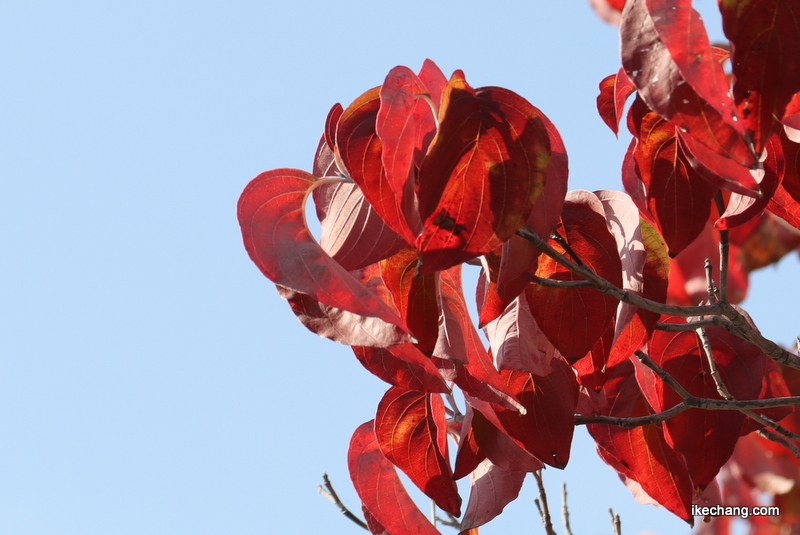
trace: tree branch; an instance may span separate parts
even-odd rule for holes
[[[545,490],[541,473],[541,470],[536,470],[533,474],[537,482],[539,493],[539,498],[535,499],[535,503],[540,514],[546,534],[547,535],[556,535],[553,529]]]
[[[323,473],[323,479],[324,489],[322,485],[318,485],[317,488],[320,494],[328,499],[337,506],[344,516],[365,530],[369,530],[365,522],[360,519],[355,515],[342,503],[334,489],[328,477],[327,473]]]
[[[800,358],[762,336],[734,306],[724,301],[718,303],[698,306],[678,306],[655,302],[631,292],[618,288],[586,266],[577,264],[554,249],[526,225],[517,232],[519,236],[527,240],[558,263],[588,281],[600,292],[637,307],[660,314],[684,317],[711,317],[721,315],[727,317],[732,325],[719,324],[734,334],[756,345],[768,356],[777,362],[796,369],[800,369]],[[551,280],[547,284],[564,286]]]
[[[720,255],[720,273],[719,296],[719,300],[724,303],[728,303],[728,291],[727,293],[728,280],[729,234],[727,229],[719,229],[720,237],[719,251]],[[726,209],[721,191],[718,190],[714,198],[715,204],[720,217],[724,214]]]

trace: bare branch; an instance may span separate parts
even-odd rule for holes
[[[609,512],[611,516],[612,527],[614,535],[622,535],[621,528],[621,520],[619,514],[614,514],[613,509],[609,508]]]
[[[571,288],[594,287],[592,282],[585,280],[580,280],[576,281],[570,280],[559,280],[539,277],[537,276],[531,276],[530,279],[533,282],[542,286],[562,288]]]
[[[535,499],[535,503],[542,519],[542,520],[546,535],[556,535],[553,529],[545,490],[544,488],[541,470],[536,470],[533,474],[537,482],[539,493],[539,498]]]
[[[322,485],[318,485],[317,488],[321,495],[325,497],[335,504],[344,515],[347,518],[362,528],[368,530],[366,523],[353,514],[341,501],[333,488],[326,472],[323,475],[323,479],[324,489]]]
[[[694,397],[680,385],[669,373],[664,370],[646,354],[638,349],[635,354],[641,362],[656,373],[663,382],[669,386],[685,400],[692,398]]]
[[[655,329],[667,332],[678,332],[693,331],[702,327],[715,326],[726,327],[725,323],[732,328],[734,327],[721,316],[712,316],[712,317],[700,320],[690,321],[686,323],[665,323],[659,322],[655,324]]]
[[[567,489],[565,481],[562,485],[562,519],[564,526],[564,535],[573,535],[571,529],[569,521],[569,512],[567,504]]]
[[[696,316],[709,316],[721,313],[722,308],[714,305],[691,307],[668,305],[650,300],[628,291],[618,288],[586,266],[578,265],[551,247],[548,243],[529,228],[525,226],[516,233],[527,240],[558,263],[592,283],[594,287],[602,293],[609,295],[623,302],[628,303],[643,309],[662,314],[685,317]]]

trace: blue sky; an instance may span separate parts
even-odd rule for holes
[[[0,7],[0,174],[0,532],[12,534],[360,533],[314,490],[326,470],[346,504],[358,509],[346,470],[346,447],[353,429],[372,416],[386,385],[362,370],[348,348],[309,334],[246,256],[235,217],[236,198],[249,180],[263,170],[280,167],[309,168],[327,111],[334,102],[346,104],[381,80],[398,63],[416,69],[429,56],[448,74],[462,68],[472,86],[501,85],[519,93],[545,112],[560,130],[570,157],[570,189],[620,189],[619,168],[627,141],[616,139],[594,111],[598,82],[619,67],[616,31],[596,18],[586,2],[438,2],[343,2],[10,2]],[[688,532],[671,514],[635,502],[580,429],[568,469],[545,471],[551,502],[557,503],[562,480],[569,486],[573,531],[582,535],[609,533],[608,506],[621,514],[625,534]],[[753,281],[752,315],[767,335],[789,344],[797,329],[780,309],[795,298],[770,269]],[[537,532],[539,521],[533,506],[534,483],[530,478],[520,499],[481,534]],[[798,275],[796,258],[783,261],[777,273],[789,279]],[[713,0],[700,0],[699,9],[713,12]]]

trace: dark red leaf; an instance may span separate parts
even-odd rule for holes
[[[797,3],[777,0],[727,0],[720,3],[724,32],[732,44],[732,72],[734,77],[733,94],[742,123],[752,137],[756,152],[760,153],[767,141],[775,131],[788,103],[800,89],[800,7]]]
[[[352,436],[348,451],[348,466],[351,478],[364,507],[379,525],[383,526],[389,533],[396,535],[441,535],[438,531],[412,501],[403,487],[393,465],[384,455],[379,448],[373,425],[374,419],[358,427]]]
[[[704,144],[700,142],[692,135],[683,133],[679,129],[677,133],[682,151],[687,160],[698,174],[716,186],[750,197],[755,197],[761,193],[760,185],[748,168],[729,158],[715,150],[709,148]]]
[[[763,212],[782,181],[784,168],[781,143],[777,136],[773,136],[766,146],[766,161],[762,165],[763,169],[754,172],[754,177],[758,180],[762,195],[761,198],[746,197],[736,193],[731,194],[725,211],[715,224],[718,229],[729,229],[746,223]]]
[[[544,465],[540,460],[520,446],[517,442],[493,424],[478,410],[472,408],[468,402],[465,423],[469,420],[470,428],[479,449],[492,464],[504,470],[531,472],[542,469]],[[494,419],[498,421],[496,414],[492,413]]]
[[[502,426],[501,429],[527,451],[546,464],[562,469],[567,465],[574,428],[574,417],[578,396],[578,386],[573,369],[563,360],[553,359],[551,363],[552,370],[545,377],[518,371],[505,370],[501,372],[509,388],[528,411],[524,414],[506,409],[496,409],[497,416]]]
[[[615,318],[618,301],[591,288],[557,288],[533,284],[526,292],[531,311],[539,326],[553,345],[571,362],[581,359],[593,346]],[[608,228],[601,203],[594,195],[588,192],[570,192],[562,214],[563,228],[560,232],[583,263],[618,287],[622,285],[622,268],[615,240]],[[565,281],[579,280],[579,277],[544,254],[539,261],[537,276]],[[556,241],[550,240],[549,244],[561,252],[565,251]]]
[[[450,390],[430,358],[426,356],[411,344],[400,344],[385,348],[353,346],[353,350],[357,358],[366,369],[387,383],[410,390],[433,393],[448,393]]]
[[[496,249],[522,226],[530,214],[532,206],[543,187],[549,158],[549,137],[540,117],[541,113],[521,97],[506,89],[489,87],[473,90],[465,81],[461,72],[457,71],[449,83],[442,98],[439,133],[421,167],[419,178],[419,211],[425,228],[416,245],[421,257],[420,273],[428,273],[450,267]]]
[[[665,438],[684,457],[695,487],[701,491],[713,480],[720,468],[731,455],[745,418],[741,413],[730,411],[710,411],[698,409],[689,409],[667,420]],[[670,333],[656,330],[648,346],[651,358],[670,374],[695,397],[721,399],[711,376],[707,360],[699,346],[699,340],[694,332]],[[725,385],[735,399],[755,399],[761,389],[767,358],[757,347],[720,328],[706,328],[716,364]],[[640,377],[639,383],[649,402],[656,411],[662,411],[681,402],[680,396],[660,380],[650,382]],[[637,376],[651,374],[642,367],[637,369]],[[683,318],[667,318],[672,322],[684,322]]]
[[[660,424],[650,425],[628,429],[611,425],[593,424],[588,426],[588,430],[596,442],[598,451],[603,460],[622,475],[637,482],[651,498],[687,522],[691,522],[692,482],[689,473],[680,455],[674,451],[666,441]],[[635,378],[633,365],[628,359],[611,367],[603,389],[610,404],[603,411],[604,415],[623,417],[643,416],[649,414],[650,410],[642,396]]]
[[[391,295],[401,317],[417,339],[417,348],[427,355],[432,354],[440,334],[439,325],[440,313],[439,302],[439,275],[435,273],[416,277],[415,272],[417,264],[416,252],[412,249],[407,248],[380,263],[381,275]]]
[[[375,421],[375,433],[381,450],[389,460],[409,476],[412,482],[441,508],[455,516],[460,516],[460,508],[461,500],[449,465],[446,443],[446,428],[444,406],[439,394],[425,394],[407,390],[393,386],[387,391],[379,404]]]
[[[720,66],[715,62],[713,51],[704,45],[708,42],[704,30],[686,0],[680,0],[681,9],[679,19],[668,24],[670,17],[659,14],[659,26],[668,25],[659,30],[647,8],[651,2],[661,10],[676,6],[668,5],[660,0],[632,0],[626,8],[620,30],[623,66],[642,98],[653,111],[667,119],[673,119],[683,130],[708,147],[747,167],[752,166],[756,161],[752,150],[743,137],[745,133],[741,123],[733,114],[733,107],[725,103],[727,85],[719,85]],[[683,49],[679,56],[685,59],[683,68],[695,84],[707,83],[702,93],[713,101],[710,105],[681,74],[681,67],[673,60],[670,49],[662,39],[666,39],[676,50]],[[692,54],[698,54],[710,64],[694,68]],[[685,48],[688,43],[692,43],[691,47]]]
[[[309,233],[304,221],[303,204],[308,191],[316,180],[313,176],[303,171],[288,169],[278,169],[263,173],[250,182],[241,195],[238,206],[238,217],[242,232],[245,247],[250,257],[267,277],[277,284],[309,296],[325,305],[358,315],[372,318],[407,329],[395,311],[324,252]]]

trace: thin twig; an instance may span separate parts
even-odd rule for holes
[[[631,292],[619,288],[584,265],[579,265],[554,249],[526,225],[516,233],[528,241],[555,261],[586,280],[590,281],[597,290],[621,301],[643,309],[661,314],[684,317],[702,317],[724,315],[730,320],[732,326],[722,325],[735,335],[749,341],[758,347],[768,356],[777,362],[796,369],[800,369],[800,357],[780,347],[774,342],[763,337],[734,306],[725,301],[715,304],[696,306],[682,306],[668,305],[650,300]]]
[[[323,475],[323,479],[324,489],[322,485],[318,485],[317,488],[320,494],[328,499],[337,506],[344,516],[365,530],[369,530],[366,523],[353,514],[341,501],[333,488],[326,472]]]
[[[619,514],[615,514],[611,508],[609,508],[609,512],[611,516],[612,527],[614,535],[622,535],[621,528],[621,520]]]
[[[718,296],[718,290],[715,283],[713,279],[713,267],[710,259],[706,258],[704,263],[704,267],[706,279],[707,294],[709,299],[709,303],[713,304],[719,301]]]
[[[693,397],[690,393],[675,380],[669,373],[664,370],[645,353],[640,350],[638,350],[634,353],[641,362],[657,374],[661,380],[681,396],[682,399],[686,400]]]
[[[572,258],[575,263],[581,266],[586,266],[577,254],[571,247],[565,238],[555,231],[551,235],[551,239],[559,243],[562,247]]]
[[[564,535],[573,535],[571,529],[569,519],[569,512],[567,502],[567,489],[566,484],[564,481],[562,484],[562,519],[564,526]]]
[[[539,511],[546,534],[547,535],[556,535],[553,529],[545,490],[541,473],[541,470],[538,470],[533,473],[536,480],[539,492],[539,498],[534,500]]]

